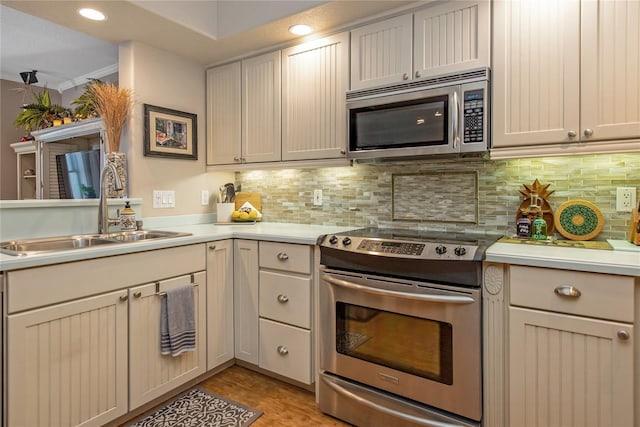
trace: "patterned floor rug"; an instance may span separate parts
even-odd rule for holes
[[[263,412],[256,410],[217,395],[201,388],[194,388],[165,405],[150,415],[130,425],[130,427],[244,427],[251,425]]]

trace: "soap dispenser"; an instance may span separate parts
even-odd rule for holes
[[[124,209],[120,213],[119,217],[120,221],[120,227],[121,231],[132,231],[136,230],[136,215],[135,211],[131,207],[129,201],[126,201]]]

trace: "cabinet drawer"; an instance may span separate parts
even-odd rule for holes
[[[260,318],[260,334],[259,367],[306,384],[312,384],[311,355],[311,335],[310,331]]]
[[[631,277],[533,267],[510,266],[510,301],[512,305],[613,320],[633,322],[634,318],[634,278]],[[577,291],[580,295],[570,296],[562,295],[561,291],[571,287]]]
[[[267,242],[259,242],[259,265],[262,267],[301,273],[310,274],[311,270],[311,247],[307,245]]]
[[[281,274],[273,272],[261,271],[260,274],[259,308],[260,316],[308,329],[310,328],[310,307],[311,279],[309,278]]]

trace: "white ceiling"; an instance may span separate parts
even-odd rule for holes
[[[118,52],[117,43],[134,40],[175,53],[205,65],[211,65],[269,47],[290,43],[296,38],[287,31],[290,25],[301,22],[311,24],[318,32],[329,31],[373,15],[426,2],[395,0],[342,0],[328,1],[286,0],[107,0],[0,0],[0,78],[20,82],[20,71],[38,70],[39,85],[61,90],[86,83],[86,77],[99,78],[117,71]],[[103,22],[92,22],[80,17],[76,12],[81,7],[90,6],[102,10],[109,18]]]

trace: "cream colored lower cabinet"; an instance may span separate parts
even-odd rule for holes
[[[127,290],[121,290],[94,297],[90,297],[8,316],[7,341],[7,427],[64,425],[69,426],[100,426],[128,412],[127,392],[128,376],[127,321]]]
[[[484,382],[483,425],[488,427],[613,426],[640,427],[640,397],[637,393],[640,385],[640,332],[635,324],[640,306],[640,278],[610,274],[485,262],[483,268],[483,336]]]
[[[584,426],[588,425],[607,426],[634,426],[634,383],[632,326],[627,324],[534,310],[511,307],[509,311],[509,338],[510,360],[509,367],[510,389],[509,398],[510,426]]]
[[[129,289],[129,357],[130,411],[169,392],[178,386],[206,372],[207,368],[206,303],[206,272],[199,272],[136,287]],[[196,323],[196,349],[176,356],[160,354],[160,313],[163,294],[169,289],[189,285],[193,286]]]
[[[233,240],[209,242],[206,249],[207,267],[207,371],[234,359],[234,305]]]
[[[205,299],[205,245],[198,244],[5,272],[6,336],[4,342],[5,358],[3,392],[6,397],[4,408],[6,427],[41,426],[102,426],[125,414],[139,404],[162,394],[204,371],[206,362],[204,325]],[[174,286],[191,283],[191,272],[198,286],[196,290],[198,318],[198,353],[181,358],[181,363],[159,355],[159,311],[160,297],[156,293]]]
[[[234,243],[234,263],[233,292],[235,355],[237,359],[256,365],[258,364],[259,325],[258,320],[258,286],[259,281],[258,264],[258,241],[236,239]]]

